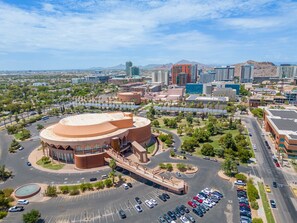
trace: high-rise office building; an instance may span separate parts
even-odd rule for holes
[[[214,81],[215,81],[215,72],[213,71],[209,71],[206,73],[202,73],[201,71],[200,76],[200,77],[198,82],[201,83],[210,83]]]
[[[277,71],[279,77],[282,78],[292,78],[297,77],[297,65],[285,64],[280,64],[282,65],[278,66]]]
[[[172,84],[178,84],[177,82],[177,78],[180,73],[183,73],[183,77],[185,73],[187,77],[186,80],[186,81],[185,85],[187,83],[191,83],[191,76],[192,78],[191,71],[192,71],[191,68],[191,64],[175,64],[174,66],[173,64],[172,71]]]
[[[249,64],[244,64],[246,65],[242,65],[241,68],[240,75],[241,73],[240,78],[240,82],[243,83],[249,83],[253,82],[253,76],[254,70],[254,66]]]
[[[156,70],[152,72],[152,82],[156,83],[160,83],[165,85],[169,85],[169,71],[165,70]]]
[[[176,84],[180,86],[185,86],[188,82],[189,74],[182,72],[180,73],[178,73],[176,79]]]
[[[196,83],[197,81],[198,69],[198,65],[196,64],[192,64],[191,67],[191,83]]]
[[[130,68],[130,75],[133,76],[139,76],[140,75],[140,71],[139,67],[133,66]]]
[[[214,68],[215,70],[215,80],[218,81],[233,81],[234,77],[234,67],[229,66],[226,66],[222,67],[218,67]]]
[[[127,76],[131,76],[131,68],[133,65],[131,61],[127,61],[126,64],[126,74]]]

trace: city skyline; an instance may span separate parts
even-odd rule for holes
[[[189,59],[206,64],[229,64],[243,62],[250,59],[258,61],[266,61],[297,62],[297,57],[294,50],[297,46],[296,36],[297,20],[296,16],[297,8],[297,2],[287,0],[282,2],[265,0],[257,1],[253,0],[243,1],[230,0],[224,1],[173,1],[123,1],[69,0],[62,3],[53,0],[41,1],[22,1],[18,0],[0,1],[0,30],[2,36],[0,40],[0,70],[17,70],[86,69],[92,67],[108,67],[124,63],[130,59],[136,65],[171,63],[183,59]]]

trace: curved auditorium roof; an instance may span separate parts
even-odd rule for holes
[[[133,117],[133,113],[123,112],[116,112],[112,113],[85,114],[67,117],[61,120],[56,124],[48,127],[41,132],[40,135],[43,139],[60,140],[67,141],[72,139],[85,138],[100,138],[103,136],[113,134],[117,134],[121,132],[126,129],[143,126],[150,124],[150,122],[148,119],[140,117]]]

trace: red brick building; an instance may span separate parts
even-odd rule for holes
[[[187,83],[191,83],[191,64],[176,64],[174,65],[173,66],[171,71],[172,75],[172,84],[178,84],[178,75],[181,73],[186,73],[187,75]]]

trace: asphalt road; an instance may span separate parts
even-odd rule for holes
[[[264,141],[261,135],[262,132],[258,125],[256,121],[252,116],[248,118],[244,118],[247,124],[247,126],[252,134],[252,140],[256,145],[257,149],[255,154],[258,161],[258,165],[257,168],[261,176],[265,183],[271,186],[272,193],[268,195],[268,199],[274,199],[276,202],[277,208],[273,209],[277,222],[281,222],[292,223],[296,222],[297,217],[297,213],[292,201],[296,200],[295,199],[289,187],[281,170],[278,169],[273,162],[272,155],[271,151],[266,148]],[[273,188],[272,183],[273,181],[277,182],[279,185],[283,185],[283,187]]]
[[[157,218],[164,213],[175,208],[177,205],[184,204],[201,190],[206,187],[211,187],[219,190],[224,193],[225,197],[202,218],[197,217],[192,213],[197,222],[218,222],[222,223],[239,222],[239,212],[235,188],[228,182],[218,177],[217,173],[220,168],[220,164],[190,156],[188,163],[197,165],[199,169],[198,173],[189,176],[181,175],[189,185],[189,192],[185,195],[177,195],[170,193],[171,199],[164,203],[156,196],[165,191],[147,182],[144,182],[136,176],[133,175],[138,181],[134,183],[132,189],[125,190],[121,187],[107,192],[99,191],[88,195],[76,196],[68,198],[57,197],[43,203],[33,203],[26,206],[26,212],[34,208],[39,209],[45,222],[98,222],[102,223],[117,222],[137,222],[141,223],[152,222],[157,222]],[[159,203],[157,207],[152,209],[147,208],[143,203],[143,213],[137,213],[134,208],[135,203],[134,199],[137,195],[142,200],[154,198]],[[21,222],[22,213],[13,213],[8,215],[4,222]],[[123,209],[127,215],[127,220],[120,220],[118,213],[118,209]],[[168,152],[159,157],[168,161],[169,157]]]

